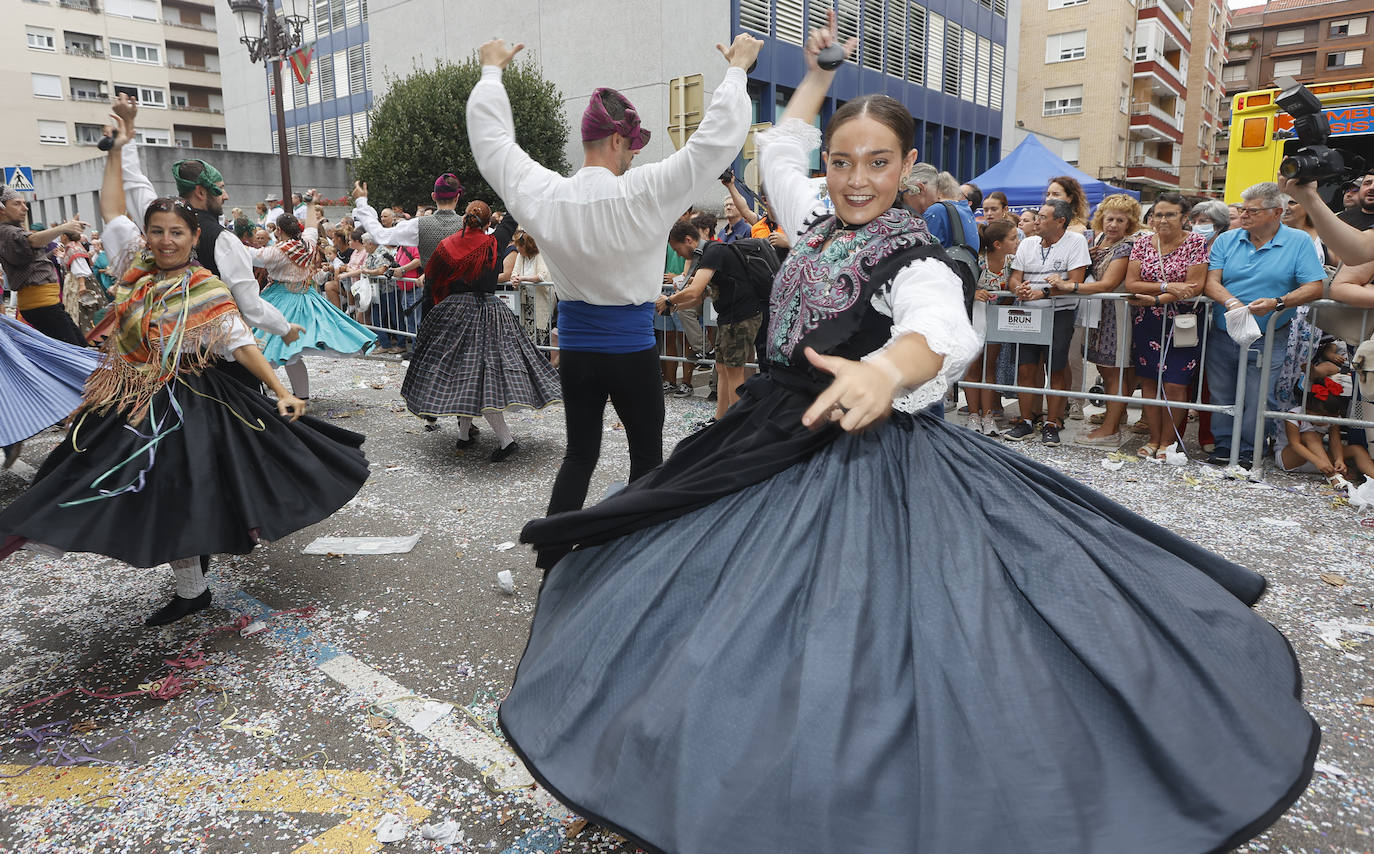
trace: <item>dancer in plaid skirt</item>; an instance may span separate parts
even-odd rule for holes
[[[491,236],[484,232],[492,216],[489,206],[479,200],[468,204],[462,229],[442,241],[425,268],[426,289],[433,305],[425,314],[416,338],[415,351],[401,389],[410,412],[430,420],[442,416],[459,416],[458,450],[476,444],[472,419],[481,415],[491,424],[499,443],[490,458],[494,463],[506,459],[519,448],[501,413],[517,405],[538,410],[562,399],[558,374],[523,332],[514,313],[495,295],[499,265],[497,246],[508,242],[517,225],[513,216],[506,216]]]

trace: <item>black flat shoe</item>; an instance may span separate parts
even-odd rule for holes
[[[203,554],[199,556],[202,575],[208,574],[211,560],[211,556],[207,554]]]
[[[508,458],[518,450],[518,442],[512,441],[511,443],[494,451],[489,458],[491,462],[501,462]]]
[[[480,432],[476,426],[472,425],[469,429],[469,437],[466,439],[460,439],[456,440],[455,446],[458,451],[472,447],[476,442]]]
[[[179,620],[189,615],[208,608],[211,603],[211,594],[208,589],[200,595],[190,599],[177,596],[167,605],[154,612],[145,619],[145,626],[154,627],[169,624]]]

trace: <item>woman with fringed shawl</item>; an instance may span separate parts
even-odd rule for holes
[[[312,277],[321,211],[316,205],[308,205],[304,224],[292,214],[284,213],[268,226],[276,232],[277,244],[258,248],[248,247],[256,268],[264,268],[270,283],[262,293],[262,298],[277,308],[289,322],[303,326],[302,333],[289,344],[277,336],[266,336],[263,354],[271,364],[284,366],[294,394],[306,400],[309,395],[308,373],[302,358],[304,350],[328,351],[342,354],[363,353],[373,349],[377,342],[376,334],[336,308],[314,285]]]
[[[467,205],[463,228],[442,241],[425,268],[426,296],[434,307],[425,313],[415,344],[415,353],[403,382],[402,394],[411,412],[430,421],[441,416],[459,416],[458,450],[475,445],[473,417],[486,417],[499,442],[489,459],[495,463],[506,459],[519,448],[504,419],[503,411],[512,407],[543,408],[561,399],[561,384],[557,373],[524,333],[515,314],[495,295],[500,267],[498,246],[508,242],[518,223],[508,214],[490,236],[485,230],[492,216],[489,206],[478,200]]]
[[[0,513],[0,560],[23,546],[48,554],[76,551],[102,554],[142,568],[170,562],[176,578],[176,597],[145,620],[149,627],[169,623],[209,606],[211,597],[204,575],[209,553],[248,553],[258,541],[278,539],[327,517],[353,497],[368,477],[368,464],[360,449],[364,437],[312,418],[302,418],[306,404],[287,393],[259,349],[226,285],[194,261],[193,249],[200,234],[194,212],[178,199],[157,199],[145,212],[148,251],[136,254],[139,230],[125,214],[121,165],[123,144],[132,137],[132,124],[123,121],[107,162],[101,200],[107,245],[117,280],[111,327],[99,367],[91,374],[69,436],[46,458],[30,488]],[[223,374],[220,361],[238,361],[276,394],[275,402]]]

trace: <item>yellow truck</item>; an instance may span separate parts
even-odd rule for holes
[[[1241,192],[1255,183],[1276,180],[1279,164],[1285,156],[1303,145],[1292,134],[1293,119],[1277,104],[1279,91],[1276,87],[1239,93],[1233,100],[1224,198],[1228,203],[1240,201]],[[1306,86],[1321,102],[1331,130],[1330,147],[1341,151],[1349,164],[1352,154],[1363,158],[1366,164],[1374,166],[1374,77],[1353,80],[1313,84]]]

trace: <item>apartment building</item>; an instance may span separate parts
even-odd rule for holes
[[[93,157],[114,95],[123,91],[140,100],[137,135],[144,144],[211,149],[227,147],[212,0],[0,0],[10,34],[0,55],[0,80],[3,84],[6,133],[0,140],[0,160],[7,165],[30,165],[38,169],[63,165]]]
[[[1223,0],[1025,0],[1021,10],[1020,89],[1016,111],[1018,127],[1059,140],[1060,155],[1086,173],[1151,194],[1164,191],[1198,192],[1209,186],[1212,134],[1204,138],[1197,128],[1210,121],[1215,127],[1215,100],[1223,58],[1221,38],[1228,10]],[[1208,108],[1208,86],[1214,99]]]

